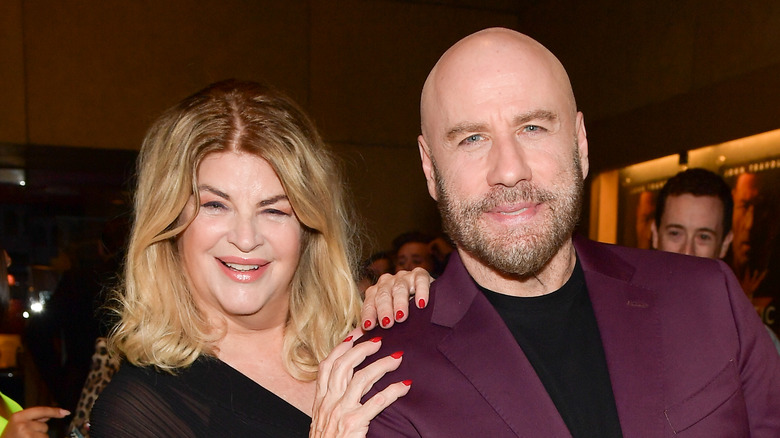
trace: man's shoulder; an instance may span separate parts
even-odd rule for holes
[[[594,241],[581,237],[574,240],[578,256],[586,269],[593,268],[600,270],[609,267],[621,266],[628,267],[634,270],[643,271],[681,272],[686,271],[691,274],[720,271],[726,266],[722,261],[700,257],[691,256],[651,249],[641,249]]]

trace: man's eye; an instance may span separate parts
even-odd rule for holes
[[[483,139],[482,135],[478,134],[474,134],[465,138],[461,143],[462,144],[469,144],[478,142],[482,140]]]
[[[545,129],[540,126],[536,125],[529,125],[524,127],[524,131],[526,132],[530,132],[534,133],[537,132],[541,132]]]
[[[699,237],[700,240],[704,241],[708,241],[712,240],[712,236],[708,234],[700,234]]]

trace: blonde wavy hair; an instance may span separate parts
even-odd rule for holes
[[[309,118],[286,96],[260,84],[230,80],[214,84],[187,98],[163,114],[151,127],[143,143],[138,160],[138,182],[134,200],[135,216],[129,243],[122,284],[115,293],[114,308],[120,318],[109,338],[109,348],[137,366],[152,366],[172,373],[191,364],[201,355],[215,355],[215,344],[222,332],[208,323],[193,301],[175,241],[190,224],[178,220],[189,198],[194,195],[199,206],[196,176],[199,165],[208,154],[226,151],[239,151],[252,154],[266,160],[276,172],[303,230],[300,259],[290,288],[289,311],[283,347],[283,359],[290,374],[301,380],[315,379],[318,364],[359,320],[360,300],[353,277],[356,260],[354,219],[346,203],[344,186],[337,166]]]

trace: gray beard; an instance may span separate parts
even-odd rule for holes
[[[571,167],[552,190],[543,189],[528,181],[522,181],[513,187],[495,186],[482,199],[470,200],[454,200],[433,160],[438,203],[444,230],[459,247],[486,265],[506,275],[522,279],[534,276],[543,269],[572,235],[580,216],[583,193],[583,180],[579,157],[575,147]],[[499,205],[520,202],[546,203],[548,220],[541,224],[519,226],[496,233],[489,231],[481,222],[481,215]]]

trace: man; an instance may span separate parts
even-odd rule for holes
[[[777,213],[778,188],[767,177],[768,173],[743,173],[737,177],[733,191],[734,202],[733,225],[734,238],[731,253],[730,263],[744,291],[751,300],[765,323],[776,330],[780,330],[780,316],[777,312],[777,302],[780,295],[780,270],[772,256],[780,229]]]
[[[636,211],[636,220],[635,224],[636,236],[636,248],[647,249],[651,247],[651,228],[656,207],[656,202],[652,191],[646,190],[640,193]]]
[[[659,193],[655,210],[655,221],[651,224],[652,244],[653,248],[666,251],[716,259],[724,258],[732,241],[731,220],[734,205],[731,194],[731,189],[719,175],[702,168],[692,168],[679,173],[667,181]]]
[[[715,259],[721,259],[726,256],[733,237],[731,228],[734,205],[730,186],[718,175],[703,168],[692,168],[679,173],[667,181],[659,192],[656,209],[655,220],[652,225],[652,240],[653,248],[666,251]],[[768,332],[776,348],[780,354],[780,341],[767,325]]]
[[[780,359],[726,264],[710,260],[599,244],[571,236],[579,216],[584,178],[588,170],[588,147],[582,113],[578,113],[568,77],[560,62],[538,42],[508,29],[487,29],[459,41],[442,56],[425,82],[421,101],[422,135],[417,139],[430,194],[438,202],[444,225],[457,247],[443,275],[432,284],[429,304],[423,309],[411,308],[408,320],[383,333],[382,348],[386,353],[403,349],[405,358],[397,371],[374,386],[377,390],[400,378],[413,380],[410,392],[379,414],[370,425],[369,436],[481,437],[646,436],[777,436],[780,431]]]
[[[394,273],[403,270],[410,271],[419,266],[432,274],[435,270],[434,258],[431,248],[432,237],[420,232],[413,231],[404,233],[394,238],[392,243],[395,254],[395,266]]]

